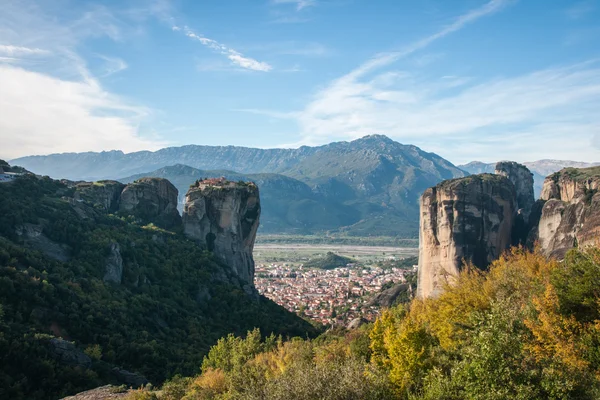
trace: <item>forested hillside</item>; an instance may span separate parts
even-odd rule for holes
[[[385,311],[375,323],[349,332],[331,331],[314,340],[281,341],[274,337],[261,338],[258,331],[249,332],[245,338],[228,336],[213,347],[202,363],[202,374],[192,378],[177,378],[164,385],[162,392],[140,391],[130,394],[129,399],[259,399],[272,400],[351,399],[494,400],[517,399],[599,399],[600,392],[600,248],[572,250],[563,262],[548,259],[539,253],[516,249],[492,264],[487,272],[467,266],[458,278],[455,286],[448,286],[438,298],[414,301]]]
[[[25,174],[10,183],[0,184],[0,399],[52,399],[109,382],[118,384],[145,377],[155,385],[175,374],[191,375],[197,372],[204,356],[219,337],[231,332],[238,334],[257,327],[263,332],[305,337],[316,332],[311,325],[263,297],[247,295],[231,274],[229,269],[219,264],[213,256],[179,233],[160,229],[152,224],[142,225],[133,216],[109,215],[100,207],[73,200],[74,188],[55,180]],[[120,281],[112,276],[120,266],[122,275]]]

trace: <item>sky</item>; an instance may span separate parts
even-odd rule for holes
[[[248,146],[265,148],[323,144],[377,134],[436,153],[456,164],[472,161],[567,159],[592,162],[600,160],[600,0],[219,0],[0,0],[0,158],[11,159],[26,155],[109,150],[136,151],[191,144]]]

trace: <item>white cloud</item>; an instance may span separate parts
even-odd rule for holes
[[[242,68],[256,71],[267,72],[273,69],[271,65],[265,62],[261,62],[245,56],[239,52],[224,45],[216,41],[194,33],[189,27],[185,26],[182,28],[178,26],[173,26],[172,31],[181,31],[182,29],[186,36],[193,40],[197,41],[215,51],[225,56],[234,64]]]
[[[20,46],[6,45],[0,44],[0,54],[13,57],[25,56],[38,55],[46,55],[50,53],[50,51],[37,48],[31,48]]]
[[[42,74],[11,66],[0,66],[0,115],[0,139],[1,143],[0,156],[8,159],[33,154],[47,154],[57,152],[73,152],[121,149],[126,152],[145,149],[156,150],[166,143],[145,139],[139,135],[138,126],[148,115],[149,109],[129,104],[102,89],[98,82],[66,81]]]
[[[53,3],[24,0],[3,2],[0,17],[0,57],[0,75],[0,142],[0,157],[8,159],[31,154],[46,154],[54,152],[120,149],[127,151],[158,148],[165,143],[158,139],[142,137],[139,127],[153,115],[149,109],[126,101],[104,89],[100,78],[113,74],[128,67],[125,61],[109,55],[93,55],[105,61],[91,70],[79,51],[87,39],[103,37],[118,41],[124,40],[135,28],[119,14],[101,6],[75,3],[68,13],[57,14],[57,10]]]

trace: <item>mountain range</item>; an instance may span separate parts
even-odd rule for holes
[[[424,190],[446,179],[461,177],[474,173],[493,172],[495,163],[472,162],[458,167],[438,155],[424,151],[415,146],[401,144],[381,135],[371,135],[349,142],[337,142],[315,147],[304,146],[297,149],[263,149],[232,146],[209,146],[193,145],[165,148],[155,152],[143,151],[126,154],[120,151],[55,154],[45,156],[30,156],[12,160],[11,164],[22,166],[38,174],[75,180],[115,179],[126,183],[146,176],[167,178],[178,188],[180,205],[190,185],[198,178],[223,176],[232,180],[251,180],[256,182],[261,192],[263,210],[260,233],[312,234],[325,232],[350,236],[382,236],[417,237],[419,221],[419,197]],[[538,197],[544,176],[568,166],[584,167],[589,165],[572,161],[543,160],[525,164],[533,171]]]
[[[259,185],[263,202],[261,233],[291,233],[304,234],[327,231],[359,236],[380,235],[414,237],[418,229],[418,197],[424,189],[442,180],[464,176],[464,172],[436,154],[426,152],[415,146],[401,144],[381,135],[372,135],[349,142],[339,142],[317,147],[303,147],[296,149],[259,149],[229,146],[188,146],[167,148],[154,152],[141,152],[126,154],[117,151],[96,153],[73,153],[26,157],[13,160],[13,164],[21,165],[36,173],[77,180],[117,179],[128,182],[144,176],[153,176],[166,178],[173,182],[183,196],[192,182],[201,177],[224,176],[230,179],[253,180]]]

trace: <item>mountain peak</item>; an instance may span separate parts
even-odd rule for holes
[[[386,143],[384,144],[396,143],[395,141],[388,137],[384,135],[378,134],[371,134],[358,139],[357,139],[351,142],[355,143],[358,142],[358,143],[362,142],[363,143]]]

